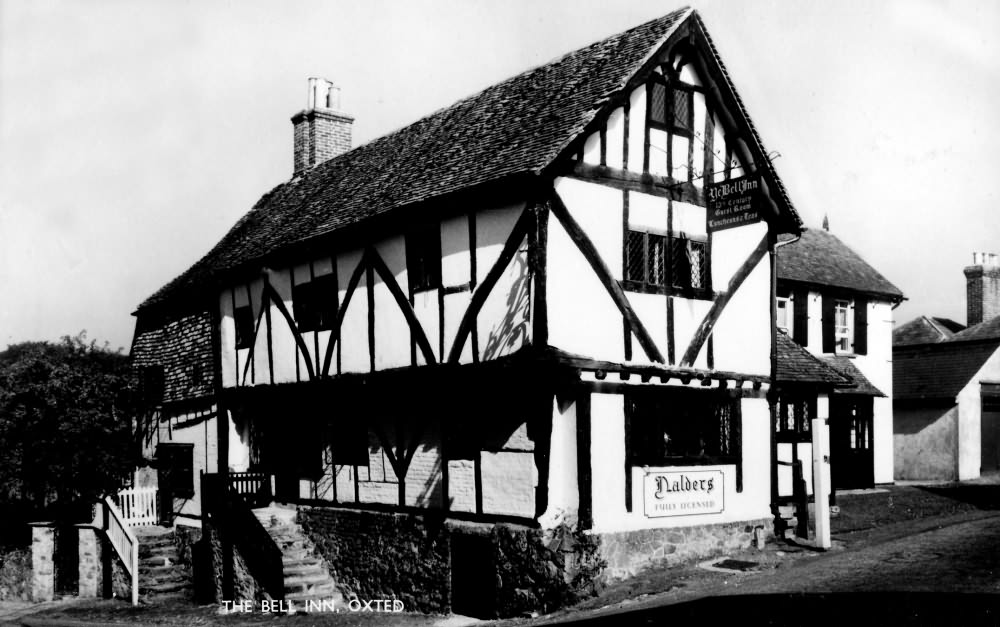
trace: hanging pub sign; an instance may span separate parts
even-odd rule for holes
[[[760,221],[760,205],[761,183],[758,175],[753,174],[708,185],[706,190],[708,231],[712,232],[737,227]]]
[[[648,470],[645,475],[643,485],[645,517],[658,517],[721,513],[724,509],[724,473],[720,470],[697,470],[663,471]]]

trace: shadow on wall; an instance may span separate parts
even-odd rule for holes
[[[529,341],[529,327],[530,287],[531,279],[525,254],[518,253],[514,257],[511,271],[516,277],[507,295],[506,308],[503,318],[491,331],[483,349],[482,360],[487,361],[514,352]]]

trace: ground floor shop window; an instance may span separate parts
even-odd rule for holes
[[[732,464],[739,462],[740,424],[741,420],[740,401],[724,394],[686,390],[682,391],[656,392],[644,390],[626,394],[626,416],[628,423],[627,457],[631,465],[652,466],[674,466]]]

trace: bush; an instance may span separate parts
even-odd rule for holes
[[[5,553],[0,553],[0,602],[6,601],[19,600],[25,601],[30,600],[30,593],[32,573],[31,549],[19,549]]]

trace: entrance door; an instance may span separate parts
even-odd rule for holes
[[[981,426],[981,472],[994,471],[1000,469],[1000,393],[994,389],[995,385],[988,389],[987,384],[983,384],[982,396]]]
[[[869,488],[874,487],[873,428],[873,398],[865,396],[833,396],[830,403],[831,417],[830,422],[831,478],[834,489],[848,489]]]

